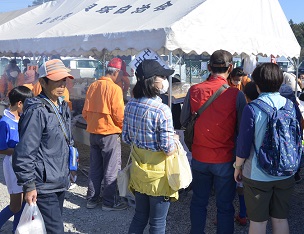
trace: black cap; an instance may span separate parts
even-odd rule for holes
[[[166,69],[160,65],[157,61],[153,60],[145,60],[139,64],[136,70],[136,74],[137,78],[142,79],[147,79],[154,76],[158,75],[159,76],[169,76],[173,74],[174,72],[174,70],[168,69]]]
[[[232,62],[232,54],[230,52],[223,50],[217,50],[211,55],[210,59],[210,63],[209,63],[211,67],[229,67],[229,66]]]
[[[12,64],[17,64],[17,63],[16,59],[11,59],[9,63]]]

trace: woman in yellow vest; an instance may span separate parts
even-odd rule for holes
[[[130,177],[129,188],[135,195],[135,204],[136,202],[135,214],[129,228],[129,233],[142,233],[149,221],[150,227],[150,233],[165,234],[166,218],[171,200],[176,200],[178,197],[178,192],[173,190],[169,185],[165,169],[165,159],[176,151],[176,147],[174,141],[175,137],[171,110],[167,105],[162,103],[161,98],[157,95],[167,92],[169,85],[167,77],[172,74],[175,70],[165,69],[156,60],[144,60],[137,68],[136,72],[137,82],[133,90],[133,97],[126,105],[123,126],[122,138],[125,143],[132,145],[131,153],[132,163],[130,171]]]

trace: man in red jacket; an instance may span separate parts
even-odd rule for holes
[[[190,209],[191,229],[191,233],[204,233],[206,221],[207,208],[210,192],[213,186],[216,194],[217,216],[217,233],[234,233],[234,213],[233,200],[235,196],[236,185],[233,176],[234,172],[233,163],[235,159],[235,155],[234,151],[237,134],[243,108],[246,104],[245,95],[236,88],[230,87],[217,97],[199,117],[196,122],[194,128],[194,137],[192,147],[192,167],[193,179],[192,184],[193,194]],[[222,85],[227,84],[227,78],[233,69],[231,52],[223,50],[218,50],[213,53],[210,58],[210,62],[208,66],[211,76],[204,82],[194,85],[190,88],[184,101],[181,116],[181,124],[185,125],[190,116],[198,110]]]

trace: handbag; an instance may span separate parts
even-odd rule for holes
[[[166,173],[168,180],[169,185],[173,190],[177,191],[181,189],[186,188],[189,186],[192,181],[192,174],[190,165],[187,156],[186,157],[187,154],[179,140],[175,139],[175,143],[177,147],[177,151],[172,155],[166,157]]]
[[[228,84],[224,84],[200,107],[198,111],[191,115],[190,119],[184,127],[183,125],[184,133],[184,141],[188,148],[191,153],[192,151],[192,147],[194,135],[194,126],[196,122],[197,119],[208,106],[220,95],[223,91],[229,87],[229,85]]]
[[[128,187],[130,178],[130,171],[132,163],[130,159],[131,159],[131,155],[133,148],[133,143],[131,146],[131,151],[126,165],[125,168],[119,171],[117,177],[117,184],[119,192],[119,195],[122,197],[129,197],[134,198],[134,197],[133,193],[131,193]],[[143,115],[143,119],[147,113],[149,109],[150,108],[148,108]],[[138,132],[138,128],[137,127],[136,133],[134,139],[136,138]]]
[[[119,196],[124,197],[125,197],[130,194],[129,188],[128,188],[130,177],[130,171],[132,163],[130,162],[131,154],[132,153],[130,153],[126,166],[124,169],[119,171],[117,177],[117,184],[119,192]]]
[[[79,154],[77,148],[73,146],[73,141],[70,139],[72,138],[70,134],[68,134],[68,132],[64,123],[62,117],[59,113],[57,108],[54,104],[53,102],[46,98],[42,98],[51,105],[57,117],[64,135],[69,145],[69,167],[70,171],[77,171],[78,169],[79,158]],[[69,135],[70,137],[67,136]]]
[[[20,220],[16,229],[15,233],[18,234],[33,234],[31,233],[40,234],[45,234],[47,233],[45,227],[44,221],[42,216],[36,203],[31,205],[30,206],[27,202],[21,214]]]

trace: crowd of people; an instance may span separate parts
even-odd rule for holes
[[[220,88],[225,84],[229,85],[204,111],[197,119],[194,128],[191,165],[193,180],[190,187],[193,193],[190,206],[191,234],[204,233],[206,224],[208,200],[213,189],[216,199],[217,216],[214,222],[217,227],[217,233],[233,233],[235,221],[241,225],[246,225],[250,220],[249,233],[266,233],[267,220],[271,218],[274,233],[289,233],[288,221],[289,203],[295,182],[301,181],[298,165],[289,175],[277,176],[269,175],[260,167],[257,159],[265,137],[269,117],[257,103],[265,102],[270,108],[280,109],[288,104],[301,131],[295,138],[302,139],[303,121],[301,103],[301,95],[297,91],[296,83],[301,91],[303,76],[298,80],[292,75],[281,71],[278,65],[271,63],[266,63],[257,67],[249,77],[240,67],[234,68],[231,53],[224,50],[217,50],[211,55],[208,67],[210,75],[206,81],[191,86],[182,105],[176,106],[174,111],[169,108],[167,94],[169,86],[168,77],[173,74],[174,70],[164,68],[156,60],[144,60],[137,67],[135,74],[137,81],[132,91],[131,98],[125,105],[126,93],[130,85],[125,62],[119,58],[113,58],[108,64],[104,75],[93,82],[87,89],[82,115],[87,124],[86,130],[90,135],[90,164],[87,189],[86,204],[87,209],[94,209],[100,204],[103,211],[121,211],[129,206],[118,194],[117,187],[117,175],[121,169],[121,140],[131,146],[131,162],[129,189],[135,196],[135,213],[127,233],[142,233],[149,223],[149,233],[161,234],[166,232],[166,219],[171,202],[178,200],[179,192],[170,187],[166,175],[165,158],[178,155],[175,142],[179,137],[174,130],[186,125],[189,119]],[[64,233],[62,213],[65,194],[71,183],[69,164],[69,148],[74,145],[71,127],[71,103],[69,99],[68,82],[74,78],[59,58],[43,62],[39,68],[28,69],[29,60],[24,60],[25,69],[21,72],[13,58],[1,79],[6,85],[0,85],[2,98],[7,96],[10,104],[0,121],[0,153],[7,155],[4,159],[3,169],[11,203],[0,212],[0,228],[10,217],[14,215],[13,232],[15,232],[25,203],[31,204],[37,203],[44,220],[47,233]],[[239,201],[239,212],[235,214],[234,202],[236,190]],[[294,136],[295,132],[286,132]]]

